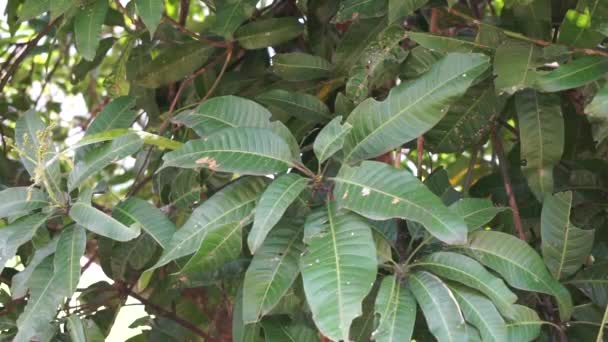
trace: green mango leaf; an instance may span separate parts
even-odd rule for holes
[[[74,20],[74,31],[76,46],[83,58],[89,61],[93,61],[95,57],[97,49],[99,45],[101,32],[109,7],[107,1],[94,1],[87,4],[82,8],[79,11]]]
[[[151,236],[158,245],[164,249],[168,246],[172,237],[176,230],[175,226],[157,207],[144,200],[136,197],[132,197],[114,207],[112,213],[113,217],[127,226],[131,226],[135,223],[139,225],[145,232]]]
[[[87,341],[83,322],[78,315],[74,314],[67,317],[67,329],[69,333],[70,338],[72,342],[85,342]]]
[[[379,33],[386,29],[388,21],[384,18],[373,18],[371,19],[364,19],[353,22],[342,38],[337,47],[334,56],[333,64],[335,65],[335,73],[338,75],[345,75],[353,66],[359,62],[363,52],[371,42],[375,40]]]
[[[138,114],[133,109],[136,103],[136,98],[129,96],[122,96],[115,98],[110,102],[109,102],[99,114],[97,114],[85,132],[85,137],[98,133],[114,129],[125,129],[130,127]]]
[[[459,52],[468,53],[475,51],[486,51],[491,50],[491,47],[482,44],[472,40],[467,40],[458,38],[427,33],[410,31],[406,33],[408,37],[420,45],[428,49],[445,53]]]
[[[38,213],[40,214],[33,214],[19,219],[0,229],[0,272],[4,269],[5,263],[16,255],[18,248],[22,245],[30,241],[34,236],[37,230],[46,222],[50,215]]]
[[[86,245],[86,233],[84,227],[74,224],[63,229],[59,237],[54,257],[54,270],[62,273],[62,277],[58,279],[63,279],[63,288],[70,294],[75,292],[80,278],[80,260],[85,251]]]
[[[409,287],[423,312],[430,332],[440,341],[468,341],[466,325],[458,304],[454,296],[446,284],[437,277],[425,271],[418,271],[411,274],[408,279]]]
[[[326,222],[319,231],[309,236],[307,243],[307,250],[301,258],[300,265],[304,286],[304,291],[316,325],[323,335],[333,340],[348,340],[350,327],[353,319],[361,315],[362,311],[361,303],[371,289],[376,276],[376,270],[377,264],[375,246],[369,225],[355,214],[337,210],[335,202],[327,202]]]
[[[299,119],[315,123],[328,121],[331,117],[330,111],[324,103],[316,97],[308,94],[288,91],[280,89],[275,89],[257,96],[256,100],[267,106],[274,106],[284,111],[290,115]]]
[[[298,324],[296,323],[290,323],[286,320],[276,318],[271,319],[265,319],[262,323],[266,342],[298,341],[299,342],[320,342],[320,337],[316,331],[303,323]]]
[[[255,7],[258,1],[256,0],[230,0],[217,3],[216,14],[216,18],[210,29],[213,32],[223,37],[227,40],[232,41],[234,32],[238,29],[241,24],[251,17],[255,11]]]
[[[522,170],[532,191],[538,200],[542,202],[545,195],[553,193],[553,168],[560,160],[563,153],[565,140],[564,133],[564,123],[558,96],[538,93],[532,90],[517,93],[515,99],[521,142],[521,159],[526,161]]]
[[[184,145],[181,142],[169,139],[152,133],[131,129],[118,128],[116,129],[111,129],[90,135],[86,135],[77,143],[71,146],[62,152],[64,153],[70,150],[76,149],[90,145],[96,144],[102,142],[111,141],[128,134],[136,134],[141,138],[144,144],[153,145],[161,149],[166,149],[175,150]],[[82,152],[83,150],[88,151],[92,148],[87,148],[77,151],[83,155],[87,152]]]
[[[276,54],[272,59],[272,71],[281,78],[288,81],[295,82],[314,80],[324,78],[330,75],[333,67],[328,61],[321,57],[299,52],[294,52],[292,53],[288,53]]]
[[[380,17],[385,15],[387,11],[387,1],[352,0],[341,0],[339,8],[334,20],[335,22],[340,23],[357,19]]]
[[[50,0],[50,6],[51,18],[54,19],[56,18],[75,7],[76,5],[73,0]]]
[[[173,45],[160,51],[158,56],[153,60],[139,67],[131,80],[138,85],[147,88],[155,88],[178,81],[191,74],[196,70],[203,66],[215,53],[216,49],[209,45],[197,41],[182,44],[177,50]]]
[[[541,232],[542,244],[541,244],[543,259],[548,268],[555,278],[559,280],[572,275],[581,268],[591,253],[594,241],[594,230],[583,230],[573,225],[570,221],[570,215],[572,204],[572,192],[564,192],[546,196],[544,201],[541,216]]]
[[[583,56],[571,62],[561,66],[555,70],[540,76],[535,81],[534,86],[539,90],[545,92],[556,92],[579,87],[596,80],[600,79],[604,74],[608,72],[608,58],[600,56]]]
[[[461,152],[467,148],[482,145],[487,138],[494,124],[502,109],[501,103],[496,95],[493,85],[485,82],[477,86],[470,88],[463,97],[451,105],[446,115],[429,131],[425,135],[425,146],[436,152],[446,153]]]
[[[95,233],[117,241],[128,241],[133,239],[140,235],[140,229],[139,225],[133,225],[130,227],[124,225],[115,219],[85,202],[78,201],[70,209],[69,215],[73,220],[87,229]]]
[[[240,287],[237,293],[233,310],[232,321],[232,338],[234,342],[261,342],[265,340],[261,336],[261,323],[247,324],[243,321],[243,289],[244,288]]]
[[[254,256],[245,274],[243,292],[243,320],[247,323],[256,322],[271,311],[285,295],[294,282],[299,272],[299,259],[304,247],[302,241],[302,227],[284,220],[273,230],[269,234]]]
[[[398,70],[399,66],[407,57],[408,53],[401,45],[402,40],[406,37],[404,29],[399,25],[391,25],[377,35],[362,52],[356,65],[350,70],[348,80],[346,86],[346,94],[350,98],[357,104],[366,99],[370,92],[384,83],[394,77],[394,73]]]
[[[379,318],[377,327],[372,334],[374,340],[380,342],[410,341],[413,333],[414,325],[416,318],[416,301],[409,289],[406,288],[403,282],[393,276],[386,276],[382,281],[376,299],[374,311]]]
[[[172,120],[174,123],[181,124],[193,129],[199,136],[204,137],[216,132],[223,128],[249,127],[266,128],[270,127],[270,122],[271,114],[267,109],[255,102],[241,97],[233,96],[221,96],[212,98],[198,106],[196,110],[182,112]]]
[[[598,145],[608,138],[608,85],[604,85],[596,94],[593,99],[585,108],[585,113],[588,114],[589,120],[592,124],[592,132],[594,140],[596,141]]]
[[[519,289],[544,293],[555,296],[559,307],[561,320],[566,320],[570,317],[572,309],[572,299],[567,289],[553,279],[539,255],[526,243],[511,235],[505,233],[492,231],[478,231],[470,234],[469,245],[463,250],[468,254],[476,259],[481,263],[499,273],[508,284]]]
[[[495,276],[485,269],[483,266],[473,259],[463,255],[451,252],[436,252],[423,258],[414,264],[415,267],[421,267],[443,278],[461,283],[478,291],[488,297],[505,317],[511,318],[515,316],[515,312],[513,306],[517,299],[517,297],[505,284],[502,279]]]
[[[347,123],[342,124],[342,117],[338,116],[333,119],[326,125],[321,130],[315,139],[313,146],[313,150],[318,160],[319,164],[323,163],[337,152],[342,149],[346,135],[347,135],[353,127]]]
[[[446,55],[436,51],[432,51],[421,46],[417,46],[411,50],[405,63],[402,64],[400,71],[404,78],[409,79],[414,79],[419,77],[429,71],[435,63],[436,63]]]
[[[53,240],[43,247],[36,250],[34,254],[29,261],[25,269],[13,276],[11,280],[11,296],[14,300],[26,296],[29,289],[30,279],[33,273],[40,263],[50,255],[55,253],[59,238],[57,235]]]
[[[77,162],[68,177],[68,188],[70,191],[76,188],[89,177],[101,171],[102,169],[120,159],[122,159],[135,153],[142,147],[143,142],[136,133],[127,133],[100,147],[92,150],[84,156],[83,160]]]
[[[252,254],[255,254],[264,241],[266,237],[273,227],[277,224],[288,208],[298,197],[307,186],[309,179],[301,177],[297,174],[292,173],[281,176],[271,183],[263,193],[256,208],[253,226],[248,236],[247,240],[248,246]]]
[[[447,244],[462,244],[466,242],[467,227],[463,219],[447,208],[438,197],[431,192],[421,181],[407,171],[394,168],[384,163],[365,161],[358,167],[349,167],[344,165],[337,176],[333,179],[336,184],[334,191],[334,196],[341,205],[362,215],[375,220],[383,220],[391,218],[402,218],[420,223],[434,236]]]
[[[43,340],[49,328],[49,324],[54,318],[57,312],[58,307],[63,301],[64,297],[71,295],[65,287],[65,273],[59,270],[54,271],[53,266],[53,259],[49,256],[36,268],[29,281],[30,291],[30,295],[26,305],[22,313],[17,320],[18,332],[12,341],[19,342],[28,342],[32,340]]]
[[[574,279],[565,282],[565,284],[572,285],[577,288],[588,297],[597,305],[601,307],[604,307],[608,305],[608,264],[605,262],[599,262],[579,272]]]
[[[450,289],[457,301],[466,320],[474,325],[480,333],[483,341],[505,341],[507,338],[507,327],[504,320],[492,302],[478,292],[461,285],[450,285]]]
[[[430,129],[445,115],[448,106],[456,99],[464,94],[466,90],[489,66],[489,58],[479,54],[465,54],[455,53],[448,55],[439,62],[427,73],[420,78],[408,84],[404,83],[392,89],[387,98],[382,103],[370,98],[356,107],[346,121],[354,127],[346,138],[344,147],[345,161],[352,163],[380,155],[416,138]]]
[[[474,198],[464,198],[450,205],[449,208],[464,219],[470,231],[473,231],[483,226],[489,222],[499,213],[510,208],[506,207],[495,207],[490,199]]]
[[[534,44],[525,42],[509,40],[499,46],[496,50],[494,62],[495,87],[497,92],[501,93],[505,92],[509,94],[513,94],[518,91],[533,85],[538,75],[534,68],[543,64],[540,62],[542,55],[542,50]]]
[[[0,192],[0,218],[5,218],[11,216],[16,216],[29,213],[34,210],[46,207],[50,204],[48,197],[46,194],[36,188],[30,187],[11,187],[13,188],[8,188]]]
[[[30,295],[24,310],[17,320],[18,332],[13,341],[47,340],[54,335],[56,328],[50,324],[55,317],[58,307],[63,301],[64,297],[71,297],[78,283],[80,272],[80,258],[84,254],[86,242],[86,235],[83,228],[76,225],[71,225],[62,231],[57,242],[57,249],[53,257],[47,256],[35,269],[28,280],[28,285],[30,289]]]
[[[149,32],[152,39],[156,30],[156,29],[161,21],[164,10],[164,2],[155,0],[135,0],[135,6],[137,13],[141,18]]]
[[[198,250],[188,261],[182,268],[180,272],[186,275],[203,272],[210,272],[219,268],[228,262],[234,260],[241,254],[242,246],[242,224],[239,222],[232,222],[226,224],[217,226],[212,228],[206,232],[202,242]]]
[[[389,23],[392,23],[400,19],[410,15],[414,13],[414,11],[420,8],[426,4],[429,0],[388,0],[388,15]]]
[[[507,341],[512,342],[526,342],[536,340],[540,334],[542,322],[535,311],[525,306],[515,304],[516,316],[513,321],[507,323]]]
[[[24,21],[29,20],[35,18],[48,11],[50,6],[50,0],[25,0],[22,5],[19,14],[19,20]]]
[[[293,163],[293,157],[289,147],[285,141],[268,129],[256,128],[226,128],[203,139],[189,141],[177,150],[164,155],[162,168],[170,167],[191,168],[206,168],[212,171],[230,172],[253,175],[266,175],[286,171]]]
[[[304,27],[295,17],[282,17],[280,18],[263,19],[245,25],[241,27],[235,32],[235,36],[240,45],[246,49],[256,49],[265,48],[269,46],[275,46],[293,39],[300,35],[303,31]]]
[[[249,217],[255,206],[260,194],[269,182],[267,178],[261,177],[244,177],[232,183],[216,193],[196,208],[190,217],[182,227],[176,231],[157,263],[148,270],[150,271],[179,258],[195,253],[199,248],[206,234],[213,228],[233,222],[245,221],[243,225],[250,221]]]

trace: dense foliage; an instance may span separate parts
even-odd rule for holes
[[[131,341],[421,341],[602,341],[608,314],[608,154],[608,48],[608,1],[600,0],[175,0],[9,0],[0,27],[0,274],[0,341],[103,341],[129,297],[137,299],[149,315],[132,323],[145,329]],[[113,282],[102,281],[79,288],[79,278],[94,262]]]

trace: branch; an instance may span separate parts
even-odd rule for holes
[[[157,314],[174,321],[179,324],[195,333],[199,336],[204,338],[205,341],[212,341],[211,337],[205,332],[199,328],[194,324],[176,315],[177,314],[151,302],[137,293],[129,289],[128,295],[138,300],[147,307],[157,312]]]
[[[552,45],[552,43],[544,40],[531,38],[524,35],[520,33],[504,29],[487,23],[483,23],[479,20],[461,12],[453,8],[447,10],[450,14],[454,15],[471,22],[478,27],[482,24],[490,26],[502,31],[508,37],[524,41],[538,45],[544,47]],[[576,53],[580,53],[588,55],[599,55],[603,56],[608,57],[608,52],[599,50],[568,47],[571,52]]]
[[[228,48],[232,46],[232,44],[228,42],[218,42],[207,39],[197,33],[189,30],[176,21],[170,17],[164,14],[163,19],[166,23],[171,25],[179,31],[184,34],[194,39],[212,46],[222,48]]]
[[[4,77],[0,82],[0,92],[2,92],[4,88],[8,83],[19,66],[31,51],[36,47],[38,42],[46,35],[50,32],[50,31],[64,16],[59,16],[52,21],[45,27],[32,39],[28,42],[23,50],[8,69]]]
[[[492,142],[493,148],[497,156],[502,175],[506,193],[507,193],[509,200],[509,204],[511,208],[516,231],[520,239],[526,241],[526,236],[523,227],[519,211],[509,174],[508,172],[507,161],[505,157],[503,145],[501,140],[497,133],[496,127],[492,132]]]
[[[162,136],[166,131],[169,126],[179,99],[183,91],[194,79],[208,70],[212,66],[216,64],[221,59],[217,58],[216,59],[204,66],[187,77],[180,85],[173,99],[165,119],[159,128],[158,135]],[[150,176],[139,182],[139,179],[145,171],[147,167],[154,147],[150,146],[145,158],[134,179],[134,183],[128,192],[126,197],[130,197],[140,190],[151,178]],[[228,49],[227,53],[227,57],[221,72],[220,74],[209,91],[200,102],[204,102],[215,88],[227,66],[231,57],[232,49]]]

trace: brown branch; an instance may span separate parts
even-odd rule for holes
[[[469,163],[463,186],[463,194],[467,194],[471,184],[472,180],[473,173],[477,162],[477,158],[479,153],[480,148],[475,148],[472,152],[469,162]]]
[[[517,203],[508,171],[507,161],[505,157],[503,145],[501,140],[497,133],[497,129],[495,127],[492,132],[492,144],[498,160],[506,192],[509,199],[509,204],[511,208],[516,231],[520,239],[526,241],[526,236],[523,227]]]
[[[187,77],[180,85],[173,99],[165,119],[159,128],[158,135],[162,136],[166,131],[170,124],[179,98],[184,90],[194,79],[208,70],[212,66],[216,64],[221,59],[217,58]],[[143,174],[149,163],[154,147],[150,146],[143,163],[139,169],[134,179],[134,183],[128,192],[127,197],[134,195],[149,180],[145,179],[141,181],[138,180]],[[221,72],[220,74],[209,91],[200,102],[204,102],[215,88],[227,66],[232,54],[232,49],[228,49],[226,53],[227,57]]]
[[[179,22],[180,26],[184,27],[188,16],[189,10],[190,1],[188,0],[180,0],[180,13]]]
[[[421,136],[417,138],[417,175],[419,179],[422,179],[422,166],[424,150],[424,145],[425,139],[424,141],[424,136]]]
[[[24,60],[27,56],[37,45],[40,40],[49,33],[52,28],[61,20],[63,16],[59,16],[53,20],[45,27],[33,38],[27,43],[25,47],[19,55],[8,69],[4,77],[0,82],[0,92],[2,92],[4,88],[8,83],[16,71],[19,66]]]
[[[135,292],[129,289],[128,295],[138,300],[147,307],[157,312],[157,314],[174,321],[179,324],[195,333],[199,336],[204,338],[205,341],[211,341],[211,337],[205,332],[196,326],[195,324],[180,317],[175,313],[164,308],[151,302],[147,299]]]
[[[503,29],[499,27],[489,24],[483,23],[479,20],[470,16],[459,11],[454,8],[451,8],[446,11],[451,14],[457,16],[470,22],[477,26],[484,24],[495,28],[503,32],[508,37],[524,41],[545,47],[554,44],[551,42],[539,39],[531,38],[517,32],[512,31]],[[588,55],[598,55],[608,57],[608,52],[599,50],[582,48],[568,47],[571,52],[576,53],[580,53]]]
[[[439,9],[437,8],[432,8],[431,10],[431,14],[429,31],[432,33],[440,33],[439,26]]]

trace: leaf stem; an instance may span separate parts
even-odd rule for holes
[[[501,31],[508,37],[524,41],[538,45],[544,47],[552,45],[552,43],[544,40],[531,38],[524,35],[520,33],[504,29],[497,26],[486,23],[484,23],[477,19],[470,16],[459,11],[454,8],[451,8],[446,11],[451,14],[472,22],[475,26],[485,25],[489,26]],[[592,49],[580,48],[568,47],[571,52],[576,53],[580,53],[590,55],[599,55],[603,56],[608,57],[608,52],[599,50]]]
[[[596,340],[596,342],[602,342],[603,340],[603,333],[604,327],[606,323],[608,320],[608,306],[607,306],[604,312],[604,314],[601,322],[599,327],[598,334]]]
[[[413,259],[414,256],[418,253],[420,249],[433,239],[433,237],[434,236],[430,235],[422,241],[410,254],[406,260],[403,264],[404,267],[407,267]]]
[[[520,215],[517,203],[508,171],[507,161],[505,157],[503,145],[501,140],[497,133],[497,128],[495,127],[492,132],[492,143],[494,151],[496,154],[500,168],[506,193],[509,199],[509,204],[511,208],[516,231],[520,239],[526,241],[526,237]]]

